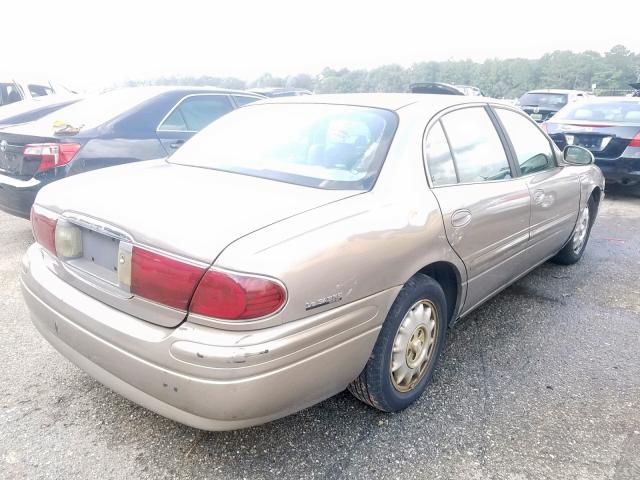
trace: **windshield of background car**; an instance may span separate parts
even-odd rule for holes
[[[40,119],[38,123],[47,128],[64,128],[84,130],[96,127],[112,119],[133,107],[157,95],[159,91],[143,89],[129,88],[104,93],[91,97],[57,111]]]
[[[170,157],[170,163],[208,168],[324,189],[369,190],[374,184],[385,158],[398,122],[396,114],[387,110],[363,107],[320,104],[283,104],[252,105],[241,108],[224,116],[203,130]]]
[[[554,119],[569,120],[596,121],[606,121],[622,123],[632,123],[636,124],[640,123],[640,100],[638,101],[617,101],[605,102],[601,101],[591,102],[585,101],[569,105],[555,115]]]
[[[525,93],[519,100],[519,104],[522,106],[537,106],[541,108],[546,108],[558,110],[568,103],[568,99],[566,94],[550,93]]]

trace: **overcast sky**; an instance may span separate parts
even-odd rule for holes
[[[0,35],[0,70],[3,75],[29,75],[58,81],[78,89],[96,89],[129,79],[151,78],[162,75],[194,75],[235,76],[250,81],[266,71],[280,76],[301,72],[317,74],[325,67],[369,68],[393,62],[406,66],[415,62],[432,60],[524,57],[535,58],[555,49],[606,51],[616,44],[623,44],[633,51],[640,51],[637,14],[634,2],[608,2],[605,7],[591,7],[589,2],[555,0],[515,1],[384,1],[371,0],[227,1],[223,2],[182,0],[147,2],[132,0],[80,1],[72,0],[2,1]]]

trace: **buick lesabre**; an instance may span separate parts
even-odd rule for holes
[[[583,256],[604,190],[604,180],[589,151],[570,145],[562,153],[524,112],[489,98],[441,95],[357,94],[295,97],[264,101],[240,108],[207,127],[167,159],[109,168],[53,182],[38,193],[31,215],[35,242],[25,255],[21,275],[24,295],[37,330],[60,352],[99,381],[133,401],[167,417],[201,429],[224,430],[260,424],[303,409],[348,388],[359,400],[384,411],[398,411],[412,404],[427,387],[442,352],[446,328],[546,260],[572,265]]]

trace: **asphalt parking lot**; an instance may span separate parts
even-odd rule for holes
[[[174,423],[133,404],[100,385],[53,350],[32,327],[19,290],[18,274],[20,258],[31,241],[29,222],[0,213],[0,463],[0,479],[60,479],[305,478],[640,479],[640,200],[613,192],[606,198],[583,261],[572,267],[544,265],[490,301],[449,332],[445,354],[431,386],[422,399],[401,414],[390,415],[371,410],[345,392],[301,413],[263,426],[235,432],[203,432]]]

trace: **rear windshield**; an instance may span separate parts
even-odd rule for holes
[[[543,108],[548,108],[557,110],[567,104],[568,100],[566,94],[552,93],[525,93],[519,100],[519,104],[522,106],[537,106]]]
[[[640,123],[640,100],[636,101],[621,101],[601,102],[603,101],[591,102],[585,101],[569,105],[555,115],[554,119],[592,121],[606,121],[624,123]]]
[[[323,189],[368,190],[373,186],[385,157],[397,125],[397,117],[393,112],[380,109],[349,106],[318,104],[263,104],[244,107],[228,114],[209,126],[178,150],[169,160],[173,163],[207,168],[248,175]]]
[[[104,93],[89,98],[59,110],[52,114],[45,117],[38,121],[48,127],[62,128],[67,125],[70,129],[84,130],[96,127],[114,118],[137,105],[157,95],[159,91],[144,89],[128,88]]]

